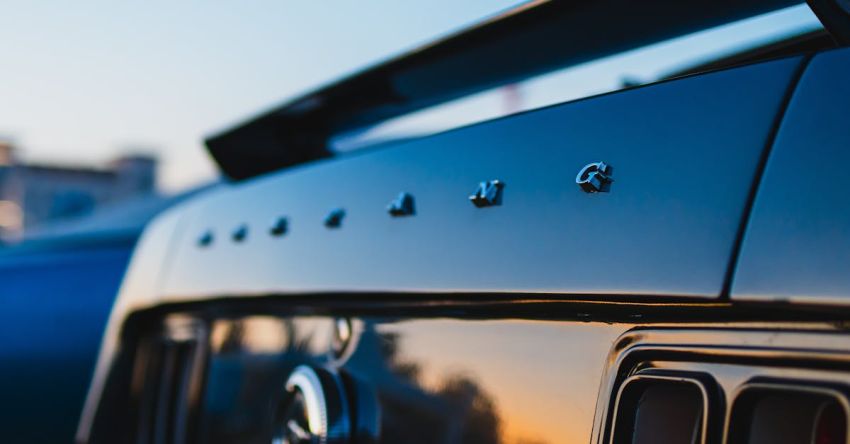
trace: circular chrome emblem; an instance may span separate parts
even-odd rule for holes
[[[334,374],[326,370],[303,365],[293,370],[286,383],[284,397],[278,416],[273,444],[340,444],[348,441],[350,425],[348,418],[348,410],[341,383]]]

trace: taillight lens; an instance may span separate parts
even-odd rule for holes
[[[662,378],[654,377],[640,377],[626,382],[618,397],[613,434],[615,444],[698,444],[702,442],[706,417],[705,406],[706,402],[704,390],[698,382],[674,378]]]
[[[847,436],[847,420],[845,412],[837,402],[830,402],[822,409],[818,418],[815,430],[815,444],[845,444]]]
[[[847,413],[840,400],[840,395],[825,389],[790,386],[786,389],[781,386],[757,387],[743,391],[733,406],[728,444],[847,444]]]

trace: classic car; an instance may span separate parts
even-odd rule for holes
[[[810,444],[847,443],[850,390],[850,177],[842,168],[850,159],[850,49],[850,8],[845,0],[661,1],[600,0],[571,2],[532,2],[306,94],[208,138],[207,147],[229,182],[172,208],[148,226],[135,249],[107,327],[76,436],[78,443],[735,443]],[[418,135],[358,143],[371,130],[497,89],[620,57],[650,57],[644,51],[790,10],[814,19],[817,25],[670,70],[652,79],[625,80],[607,91]]]

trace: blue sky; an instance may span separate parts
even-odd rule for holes
[[[430,0],[426,2],[374,1],[217,1],[181,1],[151,0],[143,2],[100,1],[54,2],[31,0],[4,4],[0,28],[0,136],[13,138],[26,160],[46,162],[103,163],[125,149],[156,152],[164,162],[161,184],[170,191],[214,177],[215,170],[202,147],[203,136],[325,82],[514,5],[517,0]]]
[[[215,169],[202,147],[203,137],[300,93],[517,4],[518,0],[430,0],[426,2],[374,1],[314,1],[206,0],[127,2],[84,0],[58,8],[55,2],[32,0],[4,6],[0,31],[0,58],[3,68],[0,78],[0,137],[13,137],[26,161],[101,164],[123,151],[156,152],[163,162],[161,184],[167,190],[176,190],[215,177]],[[526,108],[540,106],[616,88],[624,75],[647,81],[698,60],[758,42],[767,42],[788,31],[812,29],[818,22],[805,7],[797,7],[752,21],[667,42],[537,79],[521,86]],[[424,113],[412,126],[437,129],[461,122],[500,115],[502,96],[485,94],[435,114]],[[412,131],[402,123],[399,133]]]

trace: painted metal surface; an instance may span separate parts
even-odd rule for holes
[[[497,293],[557,294],[603,300],[610,296],[688,296],[712,298],[721,293],[735,238],[760,156],[769,140],[772,124],[802,62],[798,57],[672,81],[531,112],[215,190],[161,216],[143,235],[110,319],[78,432],[78,441],[87,442],[104,389],[120,362],[120,332],[130,313],[165,303],[229,296],[347,292],[412,293]],[[587,193],[575,184],[574,176],[584,165],[602,159],[610,163],[615,185],[605,193]],[[467,199],[479,183],[497,178],[503,183],[501,205],[479,208]],[[386,202],[402,192],[416,196],[415,215],[401,218],[387,217]],[[345,215],[329,231],[324,217],[334,212]],[[286,227],[274,229],[283,217]],[[245,232],[234,241],[233,232]]]
[[[354,320],[356,340],[350,353],[338,359],[331,353],[334,318],[253,316],[213,321],[209,341],[211,351],[197,440],[209,443],[269,443],[281,424],[278,407],[286,397],[286,380],[305,364],[337,373],[352,382],[347,384],[353,420],[373,417],[378,423],[368,437],[361,425],[357,442],[396,443],[586,443],[590,440],[599,385],[611,344],[629,327],[622,324],[496,320],[360,318]],[[368,395],[378,402],[370,408],[355,401]]]
[[[132,242],[106,242],[99,244],[86,244],[52,249],[48,248],[15,254],[5,251],[0,260],[0,391],[6,407],[0,417],[0,427],[7,442],[69,442],[73,436],[98,353],[101,336],[132,250]]]
[[[90,435],[97,412],[114,406],[100,398],[108,378],[113,378],[110,400],[126,375],[118,364],[134,347],[118,335],[129,313],[174,303],[207,324],[209,352],[198,422],[202,442],[269,442],[275,429],[275,408],[290,373],[301,364],[331,369],[354,394],[352,403],[366,423],[353,421],[352,432],[363,442],[605,442],[610,402],[626,359],[653,350],[644,368],[711,374],[730,400],[755,377],[847,381],[847,337],[841,312],[791,311],[765,304],[735,304],[735,299],[839,302],[850,286],[840,268],[846,262],[843,191],[845,175],[831,173],[816,159],[845,159],[841,108],[850,93],[838,80],[850,73],[846,50],[818,55],[804,74],[779,131],[756,200],[732,290],[733,302],[718,300],[759,162],[802,59],[788,59],[688,78],[544,109],[219,189],[165,215],[145,234],[114,310],[78,436],[80,442],[111,442],[108,435]],[[603,193],[588,193],[575,183],[576,171],[602,159],[612,183]],[[469,198],[479,183],[493,180],[502,183],[500,205],[472,205]],[[366,315],[348,309],[369,302],[404,314]],[[649,296],[693,296],[675,304]],[[403,196],[415,197],[415,211],[406,211]],[[303,313],[281,315],[272,308]],[[801,234],[807,246],[789,238]],[[455,308],[452,297],[467,301]],[[228,308],[203,308],[225,302]],[[666,322],[651,319],[661,311]],[[339,215],[329,227],[326,216]],[[832,251],[828,239],[841,244]]]
[[[622,384],[637,375],[707,377],[706,409],[713,437],[726,431],[723,419],[740,393],[759,381],[771,380],[805,388],[847,383],[850,364],[847,332],[829,322],[772,322],[653,323],[646,325],[612,322],[554,321],[514,318],[443,317],[414,319],[392,315],[347,318],[351,336],[343,354],[337,348],[339,316],[276,315],[273,309],[235,316],[207,317],[222,310],[202,305],[187,311],[204,320],[208,334],[200,339],[210,358],[203,360],[205,379],[197,407],[197,427],[186,431],[189,442],[222,443],[270,443],[287,418],[287,381],[305,365],[340,377],[348,401],[350,429],[357,442],[378,443],[607,443],[616,396]],[[121,442],[132,428],[104,422],[92,442]],[[132,400],[144,400],[143,384],[128,384],[130,407],[109,409],[120,415],[135,411]]]
[[[716,297],[721,293],[734,241],[759,161],[784,98],[802,59],[792,58],[697,76],[556,106],[246,182],[200,198],[183,211],[184,235],[176,241],[160,294],[178,300],[224,295],[345,291],[446,292],[525,292],[570,294]],[[609,163],[615,182],[608,193],[584,193],[572,180],[583,165],[602,159]],[[502,183],[501,204],[479,208],[467,201],[479,183],[495,179]],[[415,217],[387,218],[385,204],[402,191],[417,196]],[[274,239],[267,234],[268,225],[283,214],[288,217],[288,236]],[[229,233],[245,224],[252,233],[239,242],[230,241]],[[346,215],[328,226],[321,222],[336,207]],[[205,248],[198,248],[197,241],[211,229],[216,240]]]
[[[112,306],[100,345],[100,350],[82,410],[76,437],[77,441],[86,441],[97,407],[101,400],[107,379],[115,363],[116,354],[120,341],[120,333],[129,314],[137,310],[155,305],[161,280],[168,270],[168,256],[172,243],[180,232],[180,212],[173,210],[168,210],[156,218],[139,239],[120,287],[119,294]]]
[[[815,303],[847,303],[850,292],[850,175],[845,169],[850,162],[850,124],[846,118],[850,98],[850,49],[822,53],[812,60],[792,98],[769,157],[749,222],[732,288],[732,298],[736,300],[776,300]]]

